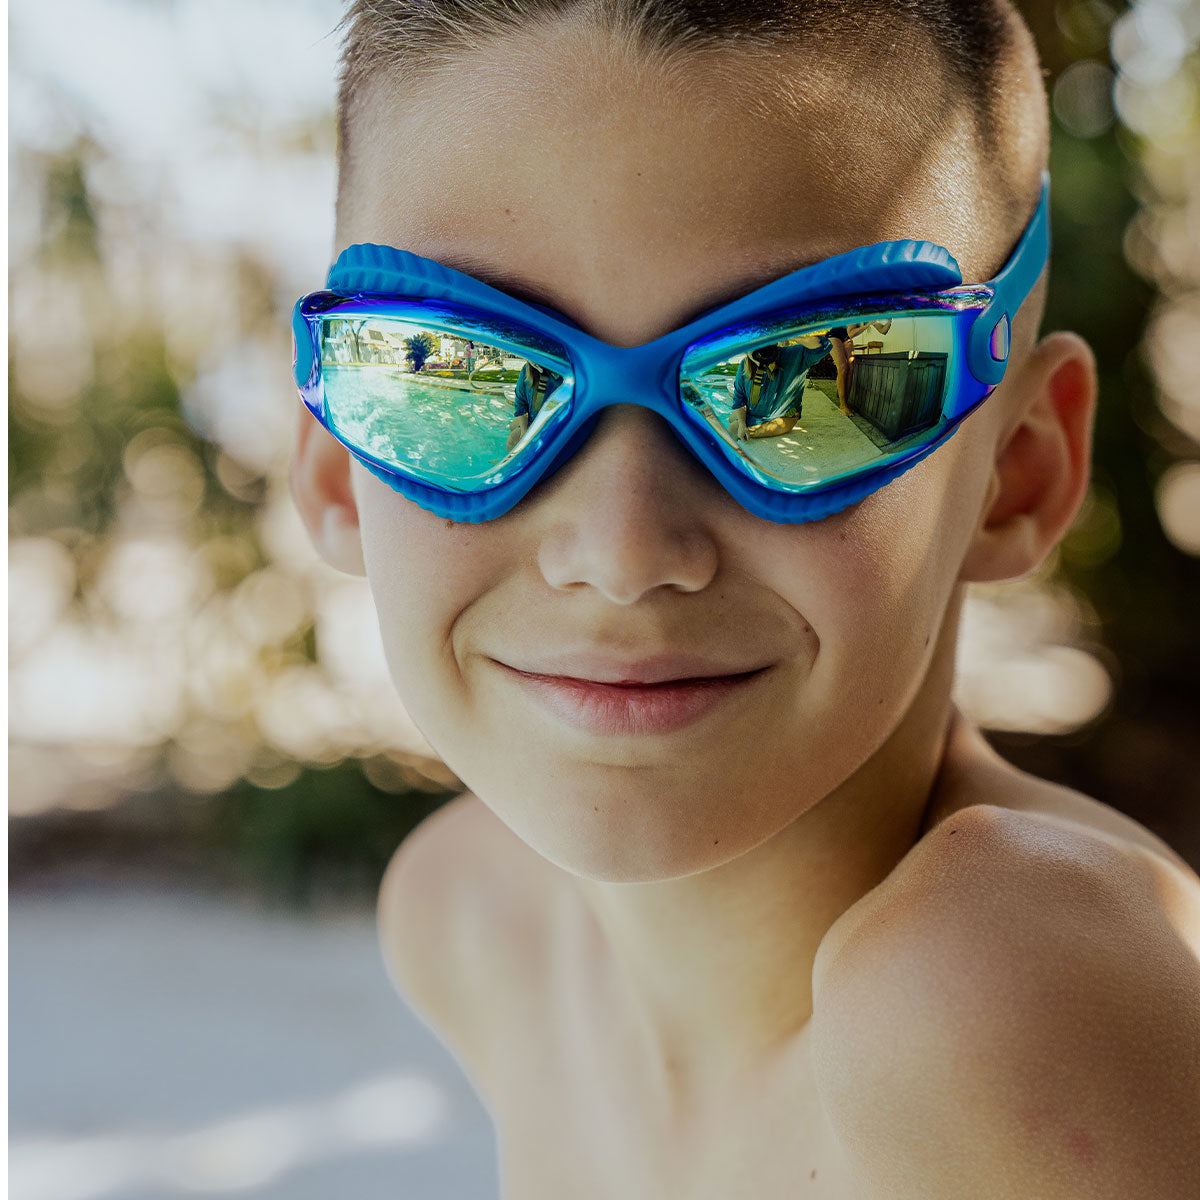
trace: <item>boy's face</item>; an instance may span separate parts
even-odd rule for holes
[[[995,444],[987,406],[932,458],[849,510],[813,524],[776,525],[745,512],[644,408],[608,408],[586,446],[503,519],[458,525],[429,514],[356,466],[351,469],[363,550],[395,682],[415,721],[452,768],[528,843],[567,870],[602,880],[673,878],[725,862],[776,833],[856,773],[891,735],[923,689],[947,691],[954,630],[943,625],[984,500]],[[1020,228],[990,228],[965,112],[955,117],[932,74],[915,93],[879,76],[831,77],[797,88],[807,69],[781,59],[714,74],[699,61],[670,86],[589,50],[574,34],[547,34],[493,49],[415,94],[373,97],[352,130],[356,164],[343,205],[338,247],[365,240],[401,247],[470,272],[520,281],[499,286],[555,306],[597,337],[625,347],[649,341],[715,304],[812,261],[871,242],[914,236],[949,247],[969,280],[985,279],[1000,265]],[[730,674],[765,668],[704,716],[668,734],[598,733],[568,721],[514,670],[581,676],[666,655],[689,655]],[[914,137],[913,104],[936,107],[955,136],[929,145]],[[792,87],[791,112],[768,93]]]

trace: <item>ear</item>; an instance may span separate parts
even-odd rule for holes
[[[1098,386],[1094,355],[1085,341],[1075,334],[1063,332],[1050,335],[1033,349],[1011,384],[1018,414],[1006,424],[1000,438],[979,526],[962,565],[960,582],[989,582],[1020,578],[1036,569],[1064,536],[1081,506],[1089,483],[1093,424]]]
[[[327,563],[350,574],[365,574],[356,500],[351,485],[350,453],[328,433],[305,407],[301,406],[296,452],[291,471],[291,491],[316,550]]]

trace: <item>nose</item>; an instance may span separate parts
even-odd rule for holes
[[[718,545],[708,521],[719,486],[676,442],[660,416],[636,406],[619,405],[605,410],[585,445],[543,486],[539,505],[547,520],[538,546],[538,563],[546,582],[556,589],[592,588],[615,604],[630,605],[660,587],[691,593],[709,585],[718,570]]]

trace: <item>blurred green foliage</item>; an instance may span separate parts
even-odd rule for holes
[[[1006,756],[1038,774],[1064,782],[1133,815],[1169,839],[1194,862],[1200,862],[1200,768],[1194,734],[1200,727],[1200,560],[1177,549],[1165,536],[1155,501],[1155,488],[1166,467],[1181,457],[1195,458],[1198,447],[1164,418],[1142,342],[1159,296],[1157,287],[1133,271],[1125,251],[1125,232],[1152,190],[1142,166],[1144,146],[1117,121],[1097,137],[1078,137],[1055,121],[1051,155],[1054,249],[1045,329],[1076,330],[1096,353],[1100,380],[1091,495],[1058,555],[1058,575],[1085,596],[1099,622],[1091,632],[1116,685],[1113,703],[1101,719],[1080,732],[1056,739],[1009,735],[992,738]],[[1112,25],[1131,6],[1097,0],[1018,1],[1036,36],[1051,90],[1071,64],[1093,59],[1108,65]]]
[[[269,895],[295,906],[304,906],[317,894],[333,892],[363,901],[373,897],[391,854],[412,828],[458,791],[426,784],[396,793],[371,784],[356,761],[344,761],[324,769],[306,768],[291,782],[279,789],[267,789],[242,781],[207,804],[197,831],[199,840],[218,857],[231,853],[255,875]]]
[[[1109,647],[1169,660],[1192,639],[1192,629],[1183,627],[1184,574],[1194,573],[1195,561],[1175,550],[1163,535],[1153,498],[1153,471],[1160,447],[1144,430],[1156,390],[1139,352],[1154,288],[1133,274],[1124,257],[1120,236],[1138,208],[1129,188],[1130,165],[1114,134],[1084,141],[1061,131],[1055,139],[1051,165],[1055,191],[1053,211],[1054,262],[1045,329],[1071,329],[1083,335],[1096,353],[1100,382],[1093,457],[1093,497],[1083,519],[1072,529],[1062,547],[1060,572],[1090,598],[1102,623]],[[1129,580],[1140,579],[1150,586],[1133,589]]]

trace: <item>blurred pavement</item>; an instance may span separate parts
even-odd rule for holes
[[[249,903],[160,885],[138,887],[88,883],[10,896],[10,1194],[14,1200],[169,1200],[181,1196],[227,1195],[252,1200],[496,1200],[499,1191],[491,1123],[457,1064],[395,994],[385,976],[369,913],[296,916],[258,909]]]

